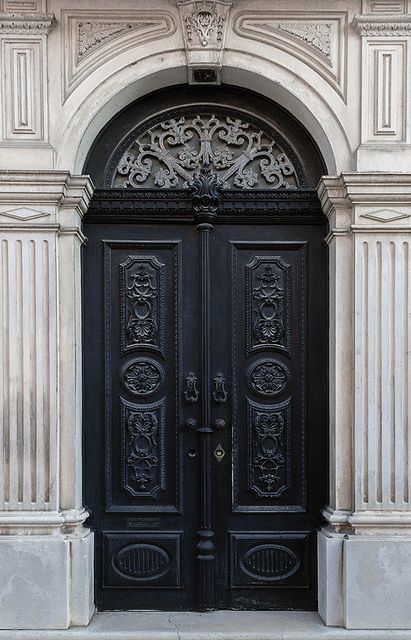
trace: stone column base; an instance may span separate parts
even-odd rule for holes
[[[411,629],[411,538],[407,536],[384,534],[350,534],[334,533],[325,528],[318,534],[319,594],[319,613],[326,624],[332,626],[343,626],[348,629]]]
[[[33,535],[0,535],[0,564],[2,568],[0,586],[0,629],[66,629],[71,625],[88,625],[94,611],[93,594],[93,572],[94,534],[87,528],[73,534],[64,534],[59,531],[51,534]]]

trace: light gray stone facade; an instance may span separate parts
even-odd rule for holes
[[[94,189],[89,177],[81,175],[87,153],[102,127],[127,104],[156,89],[193,80],[194,68],[214,68],[217,82],[247,88],[268,97],[289,111],[312,135],[328,169],[317,190],[329,223],[330,287],[329,384],[330,452],[329,505],[323,505],[327,525],[318,534],[319,564],[319,612],[326,625],[356,629],[411,629],[411,442],[410,403],[411,279],[410,268],[411,192],[411,0],[277,0],[209,0],[221,24],[217,33],[198,30],[190,22],[198,0],[119,0],[116,5],[100,0],[0,0],[1,119],[0,140],[0,217],[1,239],[0,276],[0,448],[4,451],[0,468],[0,629],[65,629],[88,624],[94,612],[93,577],[93,533],[83,525],[88,515],[82,504],[81,283],[80,247],[85,240],[80,226]]]

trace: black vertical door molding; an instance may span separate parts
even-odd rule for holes
[[[83,259],[84,331],[84,417],[85,503],[91,509],[90,525],[96,533],[96,588],[98,609],[208,610],[213,608],[256,609],[316,609],[316,562],[315,537],[321,507],[326,503],[327,419],[327,253],[322,241],[327,229],[314,191],[255,194],[208,193],[208,200],[200,186],[191,195],[166,192],[157,203],[154,193],[124,194],[113,191],[97,192],[83,226],[88,240]]]

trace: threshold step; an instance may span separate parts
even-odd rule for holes
[[[219,611],[206,613],[184,612],[160,612],[140,611],[138,612],[111,612],[95,613],[88,627],[73,627],[67,630],[29,630],[0,631],[0,640],[229,640],[363,640],[411,640],[411,630],[347,630],[339,628],[326,627],[317,613],[309,612],[269,612]]]

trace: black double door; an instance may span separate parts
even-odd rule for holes
[[[326,423],[326,264],[322,225],[198,224],[194,221],[183,224],[85,224],[89,242],[84,255],[85,359],[85,417],[86,499],[96,537],[97,606],[101,609],[316,609],[315,531],[325,499]]]

